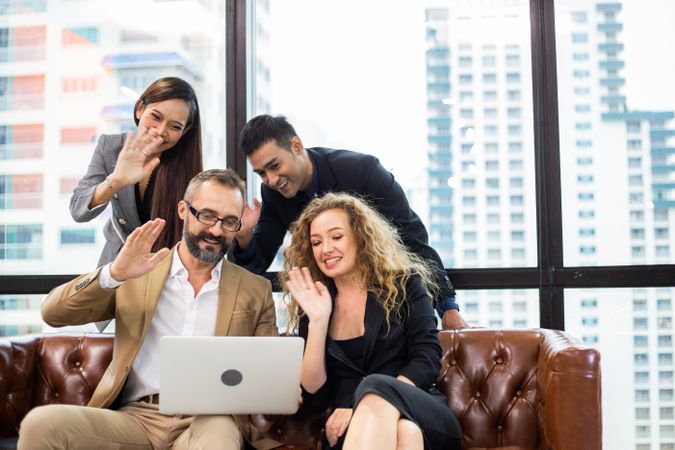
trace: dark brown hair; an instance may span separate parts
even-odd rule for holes
[[[240,141],[239,146],[242,153],[248,157],[265,144],[270,141],[275,140],[277,145],[291,152],[291,140],[297,135],[293,127],[284,116],[274,116],[264,114],[255,117],[247,122],[240,133]]]
[[[182,222],[176,212],[176,207],[183,195],[191,179],[203,170],[201,138],[201,126],[199,109],[196,95],[190,84],[180,78],[172,77],[165,77],[154,81],[141,95],[135,105],[134,112],[134,119],[138,126],[139,120],[135,115],[135,111],[142,111],[147,105],[173,99],[182,99],[188,104],[189,114],[184,133],[174,147],[162,153],[160,165],[155,169],[155,178],[150,215],[151,219],[161,218],[166,220],[166,224],[162,233],[153,246],[153,252],[165,246],[170,248],[182,238]]]

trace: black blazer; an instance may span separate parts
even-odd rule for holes
[[[418,276],[412,276],[406,286],[406,300],[403,304],[402,292],[397,299],[398,305],[402,305],[403,320],[399,323],[394,313],[390,318],[389,329],[385,317],[385,312],[380,303],[370,293],[367,300],[364,321],[365,328],[363,353],[364,357],[363,368],[357,367],[328,335],[326,342],[326,363],[327,381],[314,395],[303,390],[303,408],[320,409],[329,406],[336,408],[353,408],[353,395],[358,385],[367,374],[383,374],[393,376],[404,375],[421,389],[442,395],[434,387],[440,368],[441,348],[433,309],[426,289]],[[307,339],[309,321],[305,316],[300,320],[299,335]]]
[[[411,208],[403,190],[390,172],[386,170],[374,156],[346,150],[335,150],[327,148],[306,148],[318,176],[318,196],[328,192],[345,192],[358,195],[366,200],[393,224],[397,228],[404,243],[412,252],[434,264],[436,281],[441,288],[436,300],[440,300],[454,296],[454,290],[448,278],[441,259],[437,252],[428,245],[428,234],[421,220]],[[263,184],[261,189],[262,205],[260,218],[254,231],[255,253],[250,259],[244,260],[240,257],[241,251],[235,244],[229,256],[230,260],[257,274],[262,274],[268,269],[282,243],[289,226],[297,219],[309,201],[302,193],[289,200],[275,190]]]

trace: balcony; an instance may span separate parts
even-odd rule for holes
[[[625,62],[621,60],[607,60],[605,61],[600,61],[599,64],[599,68],[604,69],[617,69],[615,70],[621,69],[625,67]]]
[[[16,94],[0,95],[0,111],[30,110],[31,109],[43,109],[45,99],[43,93],[35,94]]]
[[[0,144],[0,160],[36,159],[43,158],[43,142],[34,142],[32,143],[20,143]]]
[[[607,42],[609,43],[602,43],[598,45],[598,47],[599,51],[603,52],[614,51],[618,52],[619,51],[623,51],[624,47],[624,43],[611,43]]]
[[[606,3],[599,3],[596,7],[597,11],[602,12],[617,12],[621,11],[622,7],[622,4],[618,2],[610,2]]]
[[[612,87],[619,87],[624,86],[626,82],[624,78],[615,77],[611,77],[609,78],[604,78],[600,79],[600,84],[601,86]]]
[[[623,24],[618,22],[609,22],[605,23],[601,23],[597,25],[599,26],[597,27],[598,31],[605,32],[618,32],[622,30],[623,28]]]
[[[0,63],[5,62],[34,61],[42,61],[45,59],[46,47],[43,43],[39,45],[25,46],[17,46],[0,48]]]
[[[184,69],[194,76],[200,78],[201,76],[192,62],[177,52],[151,52],[149,53],[117,54],[104,55],[101,66],[111,69],[148,68],[169,67],[180,67]]]

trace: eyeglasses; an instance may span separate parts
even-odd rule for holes
[[[184,200],[187,205],[189,210],[199,222],[205,225],[212,226],[216,225],[220,220],[223,231],[238,232],[241,228],[242,223],[240,218],[230,217],[220,218],[210,213],[196,210],[190,203]]]

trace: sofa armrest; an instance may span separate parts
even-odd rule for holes
[[[27,413],[33,406],[34,390],[35,362],[39,344],[40,336],[25,336],[25,337],[0,340],[0,400],[0,437],[9,437],[17,435],[20,422]]]
[[[86,405],[112,358],[113,335],[64,335],[56,334],[15,337],[0,340],[0,399],[8,399],[0,402],[0,437],[9,437],[17,435],[20,422],[32,407],[53,403]]]
[[[576,450],[580,442],[584,442],[584,448],[590,450],[602,450],[601,393],[601,379],[600,356],[598,350],[582,345],[564,332],[552,330],[541,330],[542,334],[541,349],[538,362],[538,388],[540,407],[539,417],[542,443],[541,448],[554,448],[558,450]]]
[[[301,409],[298,413],[289,416],[275,415],[251,415],[251,422],[266,436],[272,439],[283,443],[286,448],[291,448],[321,450],[325,423],[331,413],[330,409],[318,412],[308,412]]]

